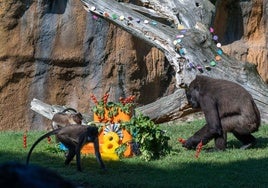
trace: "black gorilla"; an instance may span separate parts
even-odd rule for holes
[[[204,113],[206,121],[206,124],[183,144],[183,146],[189,149],[194,149],[201,140],[203,144],[207,144],[210,140],[214,139],[216,149],[223,150],[226,148],[227,132],[233,133],[236,138],[241,141],[243,145],[241,148],[245,149],[252,146],[256,143],[256,138],[250,133],[257,131],[260,125],[260,113],[252,97],[244,88],[237,84],[229,81],[210,78],[206,76],[197,76],[190,84],[186,91],[187,100],[193,108],[200,108]]]

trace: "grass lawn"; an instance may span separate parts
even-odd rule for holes
[[[204,124],[204,120],[199,120],[188,123],[165,124],[161,125],[162,129],[166,130],[171,139],[169,143],[172,149],[170,154],[158,160],[146,162],[138,157],[126,158],[114,162],[110,161],[104,161],[109,171],[105,172],[101,170],[93,155],[82,156],[82,164],[83,172],[77,172],[75,161],[68,166],[63,165],[64,157],[63,152],[53,152],[54,144],[48,144],[46,140],[42,141],[34,150],[31,159],[30,164],[40,165],[56,171],[66,178],[83,187],[140,187],[144,188],[149,187],[211,187],[268,187],[268,133],[268,125],[263,125],[258,132],[254,133],[258,140],[258,143],[254,149],[242,150],[238,148],[242,145],[230,134],[228,134],[228,149],[223,152],[208,152],[209,148],[213,147],[213,141],[204,147],[199,156],[199,158],[195,158],[195,151],[191,150],[185,150],[177,140],[179,138],[187,138],[191,135]],[[23,132],[0,132],[0,163],[11,161],[15,161],[25,163],[27,153],[33,143],[43,132],[29,132],[27,139],[28,148],[23,148]]]

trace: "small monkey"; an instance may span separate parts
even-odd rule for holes
[[[81,149],[86,143],[93,142],[94,146],[95,154],[97,160],[101,167],[101,168],[105,170],[105,166],[102,160],[99,150],[98,132],[98,128],[96,126],[74,125],[70,125],[65,127],[56,129],[49,132],[45,134],[39,138],[37,140],[32,146],[28,153],[26,164],[28,165],[32,151],[39,142],[49,136],[53,135],[57,136],[55,137],[68,148],[68,152],[66,156],[65,165],[68,165],[74,157],[76,155],[77,170],[82,172],[81,165],[81,160],[80,151]]]

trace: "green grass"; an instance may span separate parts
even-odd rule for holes
[[[268,140],[267,136],[268,130],[268,125],[263,125],[258,132],[254,133],[258,140],[258,143],[254,149],[244,150],[238,148],[242,145],[230,134],[228,134],[228,149],[223,152],[209,152],[209,149],[213,147],[213,141],[204,147],[199,156],[199,158],[195,158],[195,151],[191,150],[185,150],[177,140],[179,138],[187,138],[191,135],[204,124],[204,120],[189,123],[171,124],[163,124],[161,126],[171,138],[169,144],[173,147],[170,154],[158,160],[147,162],[136,157],[127,158],[114,162],[105,162],[108,169],[106,173],[100,169],[93,155],[83,156],[82,161],[83,172],[77,172],[74,160],[68,167],[63,164],[64,158],[63,153],[53,153],[51,150],[55,145],[49,145],[46,140],[42,141],[35,149],[32,155],[30,163],[35,165],[39,165],[56,171],[66,178],[83,187],[184,187],[267,187],[268,183]],[[0,162],[15,161],[25,163],[27,153],[30,147],[33,143],[43,132],[29,132],[27,139],[28,146],[25,150],[22,139],[23,132],[0,132]]]

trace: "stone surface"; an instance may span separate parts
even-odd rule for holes
[[[53,1],[48,5],[49,1],[32,1],[31,5],[26,3],[29,1],[18,1],[1,0],[0,5],[0,22],[5,24],[0,24],[0,64],[2,72],[0,76],[0,110],[1,130],[46,129],[51,122],[30,110],[30,103],[33,98],[39,99],[49,104],[56,104],[69,106],[77,109],[83,113],[91,113],[92,103],[89,96],[92,92],[99,100],[105,93],[110,92],[110,101],[117,101],[120,96],[136,95],[138,105],[145,104],[174,91],[172,69],[165,59],[164,55],[158,50],[147,45],[118,28],[101,19],[95,19],[84,10],[81,3],[73,0],[67,1]]]
[[[215,31],[219,36],[220,40],[224,44],[223,48],[224,52],[238,59],[238,60],[247,61],[256,65],[257,69],[263,80],[267,83],[268,81],[268,77],[267,70],[268,72],[267,45],[267,35],[268,29],[267,24],[267,20],[268,2],[261,0],[246,1],[224,0],[218,0],[216,6],[216,14],[214,23]]]
[[[34,97],[47,103],[63,105],[75,108],[84,113],[91,113],[91,108],[93,104],[90,100],[89,93],[93,93],[100,99],[106,92],[110,92],[110,100],[117,100],[120,96],[137,95],[137,105],[148,104],[163,96],[173,93],[175,89],[174,80],[174,74],[172,68],[165,59],[163,53],[156,49],[151,47],[117,27],[99,18],[95,18],[84,10],[80,1],[72,0],[55,1],[19,0],[0,0],[0,67],[2,71],[0,75],[0,112],[1,130],[48,129],[51,122],[30,110],[30,102]],[[261,0],[247,1],[241,1],[237,4],[230,0],[217,0],[217,13],[214,20],[215,31],[224,45],[223,48],[225,52],[239,59],[248,61],[257,65],[262,78],[268,82],[267,71],[266,21],[266,1]]]

